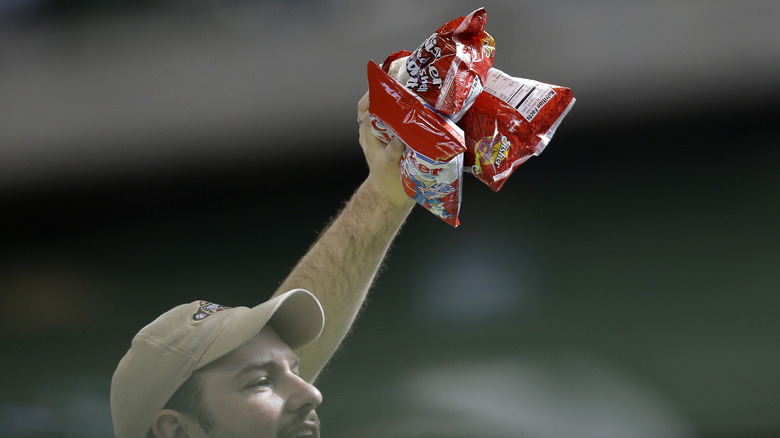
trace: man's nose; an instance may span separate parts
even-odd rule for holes
[[[288,410],[295,412],[299,411],[303,409],[309,410],[313,410],[322,403],[323,397],[320,391],[313,385],[304,380],[299,376],[292,374],[289,381],[289,395],[287,401]]]

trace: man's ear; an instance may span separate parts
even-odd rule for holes
[[[160,438],[189,438],[186,425],[188,421],[185,415],[177,411],[169,409],[164,409],[158,412],[152,425],[152,430],[155,437]]]

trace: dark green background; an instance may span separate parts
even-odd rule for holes
[[[509,72],[571,86],[578,101],[543,154],[521,165],[498,194],[466,174],[460,226],[457,230],[417,207],[399,237],[351,337],[320,378],[324,437],[354,437],[704,438],[780,436],[780,200],[780,111],[771,68],[779,58],[771,39],[741,48],[758,27],[741,22],[772,2],[714,3],[735,13],[711,24],[714,33],[673,42],[673,32],[710,26],[707,17],[723,17],[694,2],[664,3],[579,6],[569,2],[491,2],[490,24],[504,54],[522,53],[523,70]],[[31,132],[46,132],[49,150],[4,137],[3,120],[15,120],[16,107],[0,104],[0,147],[18,147],[20,177],[0,189],[0,438],[111,437],[108,397],[110,375],[136,331],[172,305],[203,298],[227,305],[252,305],[268,297],[368,172],[355,137],[354,106],[365,84],[343,81],[332,93],[350,96],[348,108],[337,100],[330,114],[301,114],[300,105],[318,96],[287,94],[293,109],[281,110],[250,127],[256,110],[282,100],[250,104],[244,118],[233,120],[218,108],[202,117],[224,121],[224,126],[198,138],[198,121],[162,129],[169,120],[131,133],[138,121],[95,127],[89,144],[78,143],[80,130],[27,115],[55,113],[42,95],[20,111]],[[50,65],[65,71],[64,84],[81,77],[69,57],[99,63],[101,52],[77,49],[86,39],[80,28],[110,10],[129,58],[159,62],[166,50],[189,48],[187,37],[203,26],[203,37],[192,38],[192,56],[240,47],[253,18],[237,19],[254,2],[199,2],[193,10],[178,2],[40,2],[42,9],[17,12],[13,27],[0,28],[0,36],[21,37],[20,46],[58,54]],[[381,36],[395,25],[382,20],[396,6],[330,1],[319,10],[301,2],[268,2],[296,31],[325,18],[341,24],[373,5],[365,24]],[[451,14],[424,2],[397,2],[404,11],[423,7],[430,15],[409,17],[410,34],[380,44],[349,34],[355,50],[336,58],[358,78],[367,60],[420,39]],[[188,86],[215,83],[215,90],[194,90],[191,102],[209,102],[209,93],[237,93],[215,102],[241,101],[243,78],[257,72],[259,56],[235,57],[225,76],[186,77],[183,86],[148,65],[138,67],[157,86],[187,93]],[[170,47],[161,34],[138,35],[148,46],[131,47],[135,19],[147,24],[177,16],[182,29]],[[134,105],[101,100],[97,90],[80,109],[87,119],[103,108],[111,115],[131,113]],[[0,52],[0,79],[27,80],[9,60],[28,59],[15,51]],[[557,17],[575,26],[550,35],[531,25],[534,17]],[[614,41],[625,58],[610,60],[602,45]],[[22,176],[35,155],[40,156],[42,174]],[[101,92],[119,91],[96,71],[95,76]],[[719,29],[740,29],[712,46]],[[329,27],[328,37],[339,38],[350,29]],[[537,45],[508,40],[507,35],[526,36]],[[635,63],[656,68],[636,76]],[[50,73],[32,70],[30,84]],[[220,80],[236,80],[238,90],[223,86]],[[289,72],[293,82],[311,72]],[[122,52],[107,58],[121,67]],[[476,8],[461,1],[459,14]],[[55,134],[71,135],[59,145]],[[59,30],[45,38],[47,25]]]

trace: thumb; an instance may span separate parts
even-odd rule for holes
[[[394,162],[400,162],[406,148],[406,146],[396,135],[387,145],[385,149],[388,159]]]

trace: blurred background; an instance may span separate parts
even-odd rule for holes
[[[320,409],[324,436],[359,437],[780,437],[780,198],[780,79],[780,3],[773,1],[438,1],[0,0],[0,426],[0,437],[112,437],[108,398],[110,376],[136,330],[173,305],[202,298],[228,305],[251,305],[267,298],[368,172],[356,140],[355,105],[366,89],[365,64],[401,49],[412,50],[443,23],[485,5],[488,31],[497,40],[496,67],[510,74],[571,87],[578,101],[543,154],[524,163],[497,194],[472,177],[465,177],[460,227],[455,229],[418,207],[410,217],[352,335],[318,382],[326,398]]]

